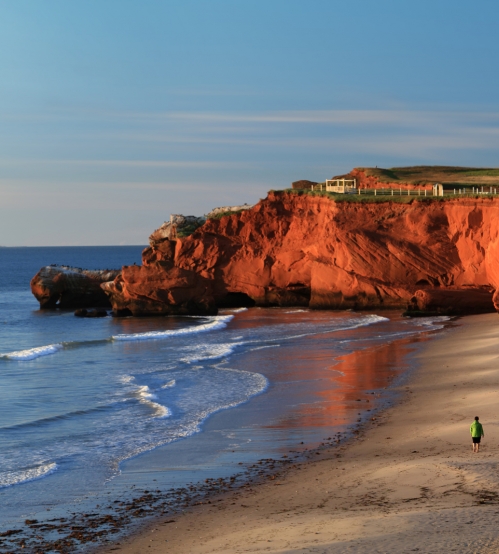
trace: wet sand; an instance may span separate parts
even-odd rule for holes
[[[44,510],[25,513],[0,529],[0,551],[5,552],[92,552],[96,545],[115,542],[145,526],[159,515],[168,521],[194,506],[209,505],[214,496],[264,481],[278,481],[285,470],[314,457],[317,448],[321,451],[346,441],[353,432],[395,398],[390,384],[406,376],[412,366],[410,354],[432,334],[413,330],[424,326],[410,324],[398,314],[392,314],[388,324],[380,323],[374,332],[370,327],[350,329],[332,333],[305,335],[301,342],[291,341],[277,348],[256,349],[234,363],[241,369],[259,368],[271,383],[265,392],[238,406],[212,414],[203,424],[201,432],[122,462],[120,474],[100,488],[68,505],[46,500]],[[313,312],[314,320],[329,319],[337,314]],[[348,342],[354,338],[356,350],[352,352]]]
[[[335,436],[316,452],[310,452],[307,461],[296,463],[288,459],[267,463],[261,474],[263,482],[256,485],[249,484],[232,492],[222,485],[218,497],[214,489],[196,507],[186,507],[184,514],[171,517],[166,514],[136,535],[100,550],[101,554],[113,552],[128,554],[143,553],[277,552],[282,553],[328,552],[385,553],[416,552],[499,552],[499,533],[496,526],[499,509],[499,320],[497,313],[463,318],[459,325],[426,344],[418,356],[419,366],[398,389],[401,393],[398,403],[361,426],[353,439],[334,447]],[[480,454],[472,454],[469,426],[475,415],[479,415],[486,431]]]

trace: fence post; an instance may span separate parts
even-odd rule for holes
[[[377,195],[376,190],[375,188],[374,190],[374,196],[376,196]]]
[[[393,196],[394,195],[393,190],[392,188],[391,190],[391,195]]]

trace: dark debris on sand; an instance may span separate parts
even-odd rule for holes
[[[253,484],[282,477],[285,471],[296,467],[298,461],[312,458],[321,450],[338,444],[343,436],[338,432],[334,438],[329,437],[322,442],[318,449],[311,450],[291,451],[280,459],[266,458],[246,467],[243,471],[227,478],[209,478],[202,482],[164,491],[158,490],[145,490],[131,499],[116,500],[104,509],[97,507],[97,513],[75,513],[70,516],[41,521],[34,519],[25,520],[23,528],[11,529],[0,533],[0,554],[45,554],[54,553],[67,554],[89,552],[101,547],[105,544],[117,541],[121,535],[131,531],[143,518],[168,516],[164,523],[171,523],[175,521],[172,517],[194,506],[212,503],[217,496],[233,491],[250,492]]]

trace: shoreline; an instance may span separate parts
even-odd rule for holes
[[[373,333],[369,324],[355,327],[356,348],[337,348],[345,339],[348,345],[353,337],[349,325],[345,330],[340,316],[339,335],[331,325],[331,313],[313,313],[315,332],[298,346],[289,341],[286,348],[256,349],[235,363],[238,370],[259,367],[272,384],[264,394],[254,396],[236,407],[213,414],[204,422],[202,431],[184,440],[161,446],[126,461],[119,476],[109,482],[105,488],[90,492],[72,505],[46,502],[45,509],[22,514],[13,524],[6,522],[0,533],[0,542],[7,552],[15,552],[22,547],[25,552],[58,551],[91,551],[133,535],[156,519],[158,514],[173,517],[197,504],[209,503],[214,494],[254,485],[268,477],[277,479],[285,468],[314,456],[316,447],[336,444],[340,434],[343,442],[362,421],[395,399],[390,386],[410,369],[409,355],[428,334],[417,330],[425,327],[409,325],[409,339],[398,325],[383,317],[379,337]],[[384,343],[387,329],[400,338]],[[322,336],[316,329],[325,322],[328,335]],[[248,311],[249,320],[240,322],[241,328],[251,323],[253,316]],[[282,312],[277,319],[299,317]],[[299,315],[308,321],[309,315]]]
[[[426,552],[465,551],[496,552],[499,548],[499,533],[495,532],[496,513],[499,502],[499,463],[495,462],[499,449],[494,443],[499,418],[494,415],[499,382],[499,374],[496,361],[499,355],[499,322],[495,313],[461,318],[458,325],[427,342],[415,356],[420,365],[393,388],[400,393],[397,403],[378,413],[375,420],[364,424],[345,445],[319,448],[320,458],[292,463],[275,480],[242,486],[238,490],[211,497],[209,503],[190,508],[183,514],[150,522],[135,534],[98,549],[99,554],[149,552],[204,553],[215,552],[352,552],[401,552],[410,550]],[[468,429],[474,415],[479,415],[485,430],[485,440],[479,454],[472,454]]]

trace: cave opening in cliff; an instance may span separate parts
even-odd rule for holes
[[[230,308],[241,307],[254,307],[256,304],[254,300],[245,293],[241,292],[230,292],[221,300],[217,303],[218,307]]]
[[[113,312],[113,316],[116,317],[128,317],[133,316],[133,314],[131,310],[127,308],[122,308],[124,309],[115,309]]]
[[[416,286],[425,287],[437,287],[441,286],[437,279],[429,278],[427,279],[421,279],[416,282]]]

